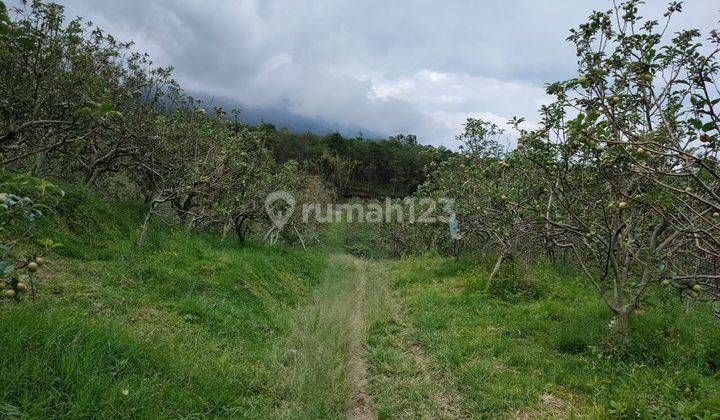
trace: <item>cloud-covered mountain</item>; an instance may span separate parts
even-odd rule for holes
[[[450,0],[228,0],[207,1],[199,0],[56,0],[65,5],[69,16],[84,16],[122,40],[135,40],[138,49],[149,52],[159,65],[175,65],[175,76],[188,91],[231,98],[246,105],[246,117],[276,119],[289,126],[342,128],[343,132],[359,130],[384,134],[415,133],[423,143],[453,145],[453,139],[467,117],[480,117],[502,123],[514,116],[525,116],[530,123],[538,121],[538,106],[548,101],[542,85],[575,76],[576,63],[575,49],[565,41],[570,29],[585,21],[593,9],[608,10],[614,6],[610,0],[579,1],[573,0],[538,1]],[[682,12],[667,30],[671,32],[684,28],[697,28],[706,33],[718,24],[718,0],[686,1]],[[641,8],[642,15],[649,19],[661,19],[668,2],[654,0]]]
[[[286,128],[295,133],[308,132],[323,135],[337,132],[347,137],[360,137],[372,139],[386,138],[390,135],[406,133],[383,133],[375,132],[366,128],[354,125],[343,125],[317,117],[306,117],[292,112],[286,107],[261,107],[243,104],[235,100],[198,94],[191,95],[203,101],[207,107],[219,106],[229,112],[234,109],[240,109],[240,121],[250,125],[258,125],[262,123],[271,123],[278,129]]]

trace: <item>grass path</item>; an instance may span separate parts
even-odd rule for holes
[[[377,302],[366,298],[375,282],[368,281],[367,262],[345,255],[335,255],[331,258],[331,274],[316,290],[310,303],[298,309],[290,335],[277,350],[278,377],[282,378],[279,393],[282,399],[279,410],[280,418],[337,418],[350,417],[365,419],[375,418],[371,400],[366,392],[367,372],[364,356],[365,322],[369,306]]]
[[[346,255],[332,255],[330,274],[316,290],[309,304],[298,309],[290,335],[278,348],[278,370],[281,380],[279,416],[286,418],[346,418],[362,419],[385,418],[455,418],[468,417],[459,407],[458,394],[429,358],[418,341],[413,338],[415,333],[402,306],[389,288],[388,268],[390,263],[365,261]]]
[[[364,356],[365,318],[366,294],[366,290],[368,286],[366,265],[363,261],[356,259],[353,264],[356,271],[355,294],[353,320],[351,327],[351,347],[350,351],[352,367],[351,376],[351,383],[353,387],[352,417],[359,420],[371,419],[375,417],[369,399],[367,392],[367,369]]]
[[[416,333],[404,306],[389,288],[388,268],[381,264],[376,266],[376,270],[381,270],[380,275],[376,276],[379,285],[376,289],[382,296],[382,311],[372,314],[368,335],[367,356],[370,366],[370,391],[380,418],[466,418],[470,416],[461,409],[460,396],[446,375],[439,371],[437,364],[429,359],[423,347],[415,338]]]
[[[560,272],[548,267],[538,267],[524,277],[505,276],[491,292],[484,289],[485,267],[431,256],[392,261],[365,261],[347,255],[331,256],[327,278],[316,288],[310,303],[297,309],[289,338],[279,348],[281,367],[276,371],[283,380],[280,409],[281,417],[290,418],[505,418],[632,417],[635,412],[651,417],[710,418],[718,405],[715,349],[697,355],[695,359],[675,355],[690,354],[685,343],[701,343],[699,348],[716,349],[717,334],[711,331],[711,314],[674,311],[669,319],[665,312],[672,308],[661,307],[633,324],[632,347],[619,350],[607,328],[610,315],[594,295],[586,293],[586,285],[572,272]],[[689,320],[707,322],[702,331]]]

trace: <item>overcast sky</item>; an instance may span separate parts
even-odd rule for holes
[[[575,62],[574,49],[565,41],[569,29],[583,22],[592,9],[609,10],[610,0],[442,0],[60,0],[70,17],[83,16],[123,40],[135,40],[138,49],[149,52],[159,65],[175,65],[175,76],[188,91],[233,98],[252,106],[286,108],[305,117],[317,117],[340,124],[358,126],[384,134],[415,133],[423,143],[452,145],[466,118],[473,115],[503,123],[516,114],[536,121],[536,109],[547,99],[542,84],[574,76]],[[705,32],[717,25],[720,6],[717,0],[687,0],[684,12],[675,20],[674,29],[697,27]],[[649,0],[643,16],[661,17],[666,1]]]

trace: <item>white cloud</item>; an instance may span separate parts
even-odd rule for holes
[[[432,0],[219,0],[212,2],[200,0],[56,0],[67,6],[69,16],[83,15],[123,40],[135,40],[139,50],[148,51],[160,65],[175,65],[177,78],[187,90],[234,98],[248,105],[287,108],[302,115],[388,134],[415,133],[426,143],[451,145],[467,116],[479,116],[500,123],[516,115],[535,121],[539,105],[546,101],[543,83],[572,77],[576,62],[574,49],[565,40],[569,29],[583,22],[593,8],[607,10],[613,5],[607,0],[589,2],[519,0],[510,2],[449,0],[442,3]],[[694,26],[705,31],[717,25],[718,0],[694,0],[685,4],[685,10],[670,31]],[[653,2],[643,10],[647,16],[661,16],[665,2]]]
[[[504,81],[492,78],[476,77],[465,74],[450,74],[427,69],[423,69],[411,76],[393,80],[387,80],[377,76],[372,82],[371,94],[374,99],[381,100],[398,99],[414,104],[430,120],[442,126],[446,133],[457,133],[468,118],[481,118],[505,127],[507,122],[514,116],[530,116],[528,124],[532,126],[537,109],[543,104],[548,103],[550,99],[541,88],[528,83]],[[451,134],[446,140],[452,138]]]
[[[293,59],[292,55],[288,53],[281,53],[272,57],[266,61],[260,73],[260,76],[269,76],[269,74],[279,69],[284,66],[292,63]]]

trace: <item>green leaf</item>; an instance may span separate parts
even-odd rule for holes
[[[45,238],[47,239],[39,240],[38,242],[39,244],[44,246],[48,249],[52,249],[57,248],[62,246],[62,243],[57,243],[55,242],[51,239]]]
[[[12,274],[15,268],[15,264],[13,261],[9,260],[3,260],[1,261],[0,262],[0,275],[2,275],[2,277],[7,277]]]
[[[688,119],[688,123],[694,128],[699,131],[702,127],[702,121],[699,121],[701,120],[694,118],[690,118],[692,119]]]
[[[711,122],[713,121],[707,123],[702,126],[702,130],[705,132],[708,132],[713,130],[717,127],[716,126],[715,122]]]
[[[0,243],[0,254],[3,256],[1,257],[6,259],[9,258],[12,248],[13,247]]]

